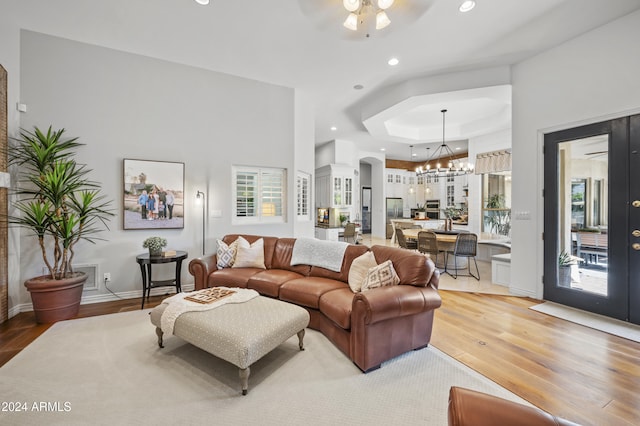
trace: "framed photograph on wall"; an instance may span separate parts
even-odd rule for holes
[[[184,163],[145,160],[123,159],[123,166],[123,226],[124,230],[139,229],[169,229],[184,228]]]

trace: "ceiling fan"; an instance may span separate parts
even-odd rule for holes
[[[314,27],[321,31],[326,31],[337,36],[342,39],[349,40],[364,40],[368,37],[362,36],[367,32],[366,28],[356,31],[347,30],[343,27],[343,23],[347,15],[342,0],[321,1],[315,0],[296,0],[299,6],[301,11],[310,21]],[[433,4],[436,0],[395,0],[392,7],[388,9],[388,15],[392,22],[389,28],[395,27],[396,31],[405,27],[418,20]],[[390,32],[387,31],[378,31],[375,36],[384,36]]]

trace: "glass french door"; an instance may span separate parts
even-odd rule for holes
[[[631,116],[547,134],[544,140],[545,158],[544,193],[544,299],[638,324],[640,317],[640,116]]]

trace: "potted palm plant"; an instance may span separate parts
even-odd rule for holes
[[[84,144],[77,143],[77,138],[63,139],[64,129],[54,130],[50,127],[45,133],[35,126],[33,131],[21,130],[20,135],[9,148],[9,164],[18,167],[18,186],[16,190],[17,200],[12,204],[18,213],[9,216],[9,223],[27,230],[37,238],[40,253],[48,271],[46,275],[36,277],[26,280],[25,285],[30,293],[37,322],[48,323],[74,317],[78,314],[83,285],[87,278],[86,274],[72,270],[75,245],[81,241],[93,243],[99,239],[96,234],[108,228],[107,222],[112,213],[109,209],[109,203],[100,193],[100,185],[88,179],[89,169],[73,160],[77,149]]]

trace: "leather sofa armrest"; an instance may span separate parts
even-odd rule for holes
[[[363,324],[371,324],[388,319],[416,314],[427,311],[433,310],[441,306],[441,299],[436,289],[432,286],[422,287],[418,287],[410,285],[397,285],[376,288],[356,294],[353,301],[352,314],[354,318],[363,317]]]
[[[430,279],[428,284],[432,286],[437,289],[439,288],[440,271],[439,270],[435,268],[435,263],[434,266],[434,271]],[[433,263],[432,259],[428,259],[428,263],[429,262]]]
[[[197,290],[203,289],[208,287],[208,277],[211,272],[217,270],[217,257],[216,253],[211,255],[205,256],[191,260],[189,264],[189,272],[194,276],[195,282],[194,289]]]
[[[448,426],[465,426],[469,425],[478,426],[510,425],[517,426],[539,426],[543,425],[566,426],[577,426],[577,424],[554,416],[538,408],[527,406],[490,395],[454,386],[450,388],[448,412]]]

